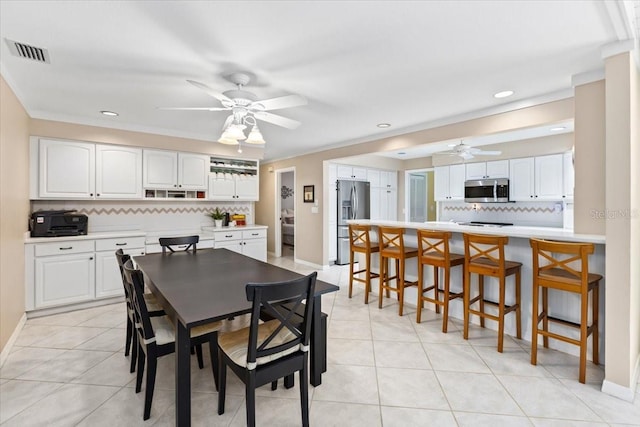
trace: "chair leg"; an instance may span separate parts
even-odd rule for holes
[[[218,367],[218,379],[219,383],[218,392],[218,414],[220,415],[224,414],[225,408],[226,386],[226,372],[227,370],[225,358],[222,354],[221,350],[217,349],[219,362]]]
[[[396,264],[397,280],[396,279],[398,289],[399,311],[399,316],[403,316],[404,291],[404,260],[400,261],[401,260],[396,260]]]
[[[196,344],[195,347],[195,349],[197,357],[198,365],[200,369],[203,369],[204,366],[203,359],[202,345],[200,344]]]
[[[379,301],[378,305],[380,310],[382,308],[383,290],[383,289],[386,284],[387,273],[386,272],[386,266],[384,257],[380,256],[380,263],[379,292]],[[387,292],[387,297],[389,296],[388,293],[388,289]]]
[[[354,252],[350,250],[350,267],[349,286],[349,290],[348,297],[352,299],[353,280],[355,268],[354,263]]]
[[[286,389],[290,389],[294,387],[294,375],[293,373],[284,377],[284,384]]]
[[[479,311],[484,314],[485,313],[484,306],[484,276],[480,274],[478,275],[479,293]],[[480,316],[480,326],[484,328],[485,326],[485,320],[484,316]]]
[[[536,277],[534,273],[533,283],[532,310],[532,321],[531,350],[531,365],[537,365],[537,352],[539,313],[538,298],[539,300],[539,289]]]
[[[127,313],[126,333],[125,350],[125,356],[129,356],[130,352],[130,348],[132,347],[132,340],[133,324]]]
[[[463,288],[463,319],[464,323],[463,330],[463,337],[466,341],[468,338],[469,321],[469,317],[470,287],[470,273],[466,268],[464,273]]]
[[[595,365],[599,365],[599,329],[598,325],[599,297],[599,283],[596,283],[592,291],[592,320],[593,324],[592,329],[592,358]]]
[[[499,320],[498,329],[498,352],[503,353],[504,332],[505,316],[505,309],[506,277],[501,275],[499,286],[499,304],[498,308],[499,312],[498,316]]]
[[[443,312],[443,323],[442,332],[447,333],[448,322],[448,318],[450,295],[450,291],[449,287],[450,281],[450,270],[447,266],[444,269],[444,289]]]
[[[416,322],[421,324],[421,313],[424,306],[424,302],[423,298],[424,292],[424,282],[423,284],[424,276],[424,265],[418,259],[418,281],[417,304],[417,313]]]
[[[302,368],[299,372],[300,390],[301,409],[302,417],[302,427],[309,427],[309,418],[308,395],[308,373],[307,369],[308,364],[306,360],[305,361]]]
[[[135,370],[137,359],[139,352],[139,347],[137,335],[137,331],[133,331],[132,338],[131,360],[130,367],[130,373],[136,372],[135,371]]]
[[[371,258],[369,253],[367,253],[366,256],[366,262],[365,283],[365,304],[368,304],[369,300],[369,294],[371,290],[371,268],[370,264]]]
[[[517,304],[516,313],[516,334],[518,339],[522,339],[522,335],[521,312],[521,272],[519,268],[516,272],[515,278],[516,284],[515,282],[516,290],[515,288],[516,300],[516,306]]]
[[[215,387],[217,391],[219,387],[218,368],[219,363],[217,349],[217,333],[216,336],[212,338],[209,342],[209,346],[211,363]]]
[[[143,419],[146,420],[150,418],[150,414],[152,402],[154,391],[156,374],[157,366],[157,358],[153,354],[149,359],[147,366],[147,372],[145,396],[144,414]]]
[[[581,305],[580,328],[580,359],[579,378],[579,382],[584,384],[586,380],[586,363],[588,331],[588,288],[581,293]]]
[[[245,386],[246,405],[246,409],[247,427],[255,427],[255,377],[255,372],[250,372],[247,379]]]
[[[276,380],[271,383],[271,390],[273,391],[277,390],[278,381]]]
[[[434,299],[439,302],[439,268],[435,266],[434,265],[433,271],[434,269]],[[440,312],[440,304],[436,303],[435,306],[435,310],[438,315]]]
[[[136,388],[135,390],[138,394],[141,390],[143,374],[144,374],[145,360],[147,355],[143,351],[141,347],[139,345],[138,350],[138,362],[136,382]]]
[[[543,325],[542,330],[545,332],[549,332],[548,309],[548,288],[543,286],[542,289],[542,321]],[[549,348],[549,337],[545,334],[543,336],[543,344],[544,348]]]

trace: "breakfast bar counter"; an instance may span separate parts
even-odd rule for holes
[[[516,226],[484,226],[464,225],[453,222],[417,222],[366,220],[351,220],[350,223],[372,226],[372,240],[377,242],[376,226],[404,227],[406,231],[404,238],[406,246],[417,247],[416,229],[425,229],[451,232],[450,250],[455,253],[464,254],[462,233],[467,233],[509,236],[509,242],[505,249],[505,257],[509,260],[522,262],[522,336],[524,340],[531,341],[532,317],[532,250],[529,242],[530,238],[575,242],[586,242],[595,244],[595,252],[589,258],[589,271],[605,276],[601,283],[599,307],[599,329],[600,333],[599,346],[601,363],[604,363],[605,321],[605,297],[604,286],[606,286],[605,265],[605,235],[579,234],[567,229],[546,227]],[[567,320],[578,322],[580,318],[580,296],[564,292],[549,292],[550,311]],[[498,301],[498,282],[492,278],[485,278],[485,296],[492,301]],[[452,269],[451,282],[451,290],[456,293],[462,290],[463,279],[460,268]],[[555,340],[550,340],[550,347],[578,356],[578,347]],[[451,300],[449,315],[457,319],[463,319],[463,308],[461,299]],[[410,280],[417,280],[417,264],[414,257],[406,262],[406,274]],[[406,288],[405,293],[405,304],[415,307],[417,299],[416,288]],[[505,333],[515,337],[515,317],[507,316],[505,326]],[[578,331],[558,325],[563,334],[578,338]],[[433,282],[432,268],[425,268],[425,283]],[[372,271],[379,272],[379,259],[375,254],[372,258]],[[513,296],[510,284],[513,279],[509,278],[507,282],[507,303]],[[497,322],[487,321],[486,328],[497,329]],[[372,282],[372,292],[378,294],[378,280]],[[477,277],[472,276],[472,289],[477,289]],[[415,311],[409,310],[405,316],[415,317]],[[433,304],[425,304],[425,309],[434,310]],[[478,322],[477,316],[471,316],[472,322]],[[591,354],[590,347],[587,354]]]

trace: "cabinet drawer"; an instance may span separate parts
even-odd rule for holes
[[[124,237],[120,238],[102,239],[96,240],[96,251],[116,251],[117,249],[140,248],[145,248],[145,237]]]
[[[247,239],[251,239],[266,238],[267,234],[267,230],[265,229],[256,229],[254,230],[246,230],[242,231],[242,238],[246,240]]]
[[[243,232],[238,230],[237,231],[233,231],[215,232],[214,235],[215,242],[221,242],[233,240],[238,240],[242,239]]]
[[[88,241],[69,241],[45,243],[35,245],[35,257],[44,256],[57,255],[72,254],[86,252],[94,252],[94,240]]]

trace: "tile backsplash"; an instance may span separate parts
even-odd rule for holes
[[[88,228],[90,232],[120,231],[129,230],[141,230],[147,232],[171,230],[199,230],[201,226],[208,226],[213,225],[213,220],[206,214],[216,208],[230,213],[245,214],[247,219],[247,224],[254,224],[254,202],[208,202],[196,201],[192,202],[182,201],[109,201],[31,201],[32,211],[41,210],[51,210],[74,209],[89,217]]]
[[[503,203],[476,203],[454,202],[441,202],[439,205],[439,221],[471,221],[504,222],[511,223],[522,226],[530,226],[563,227],[563,202],[525,202]]]

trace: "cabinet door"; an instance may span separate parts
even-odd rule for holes
[[[207,190],[209,172],[210,160],[209,156],[196,154],[184,153],[178,153],[178,187],[187,190]]]
[[[352,170],[353,179],[358,180],[366,181],[367,179],[367,169],[365,168],[357,167],[353,167]]]
[[[60,256],[40,257],[35,259],[35,277],[36,299],[35,304],[37,308],[81,302],[90,300],[94,298],[95,284],[95,262],[93,253],[83,253],[77,254]]]
[[[337,165],[337,178],[340,179],[353,179],[353,169],[351,166],[341,165]]]
[[[563,196],[565,198],[574,198],[574,189],[575,175],[573,159],[573,152],[568,152],[563,154],[563,189],[564,187]]]
[[[96,197],[102,199],[111,199],[142,198],[142,149],[104,145],[96,145]]]
[[[381,181],[381,175],[382,171],[374,169],[368,169],[367,172],[367,181],[370,182],[371,188],[377,187],[381,187],[382,186]]]
[[[266,238],[261,238],[259,239],[248,239],[243,242],[242,251],[243,254],[252,258],[265,262],[267,261],[267,255]]]
[[[40,140],[39,147],[39,196],[45,198],[63,198],[67,199],[86,198],[93,198],[95,189],[95,144],[48,140]]]
[[[385,196],[383,199],[383,201],[387,207],[386,218],[382,218],[392,221],[396,221],[397,219],[398,208],[397,205],[397,190],[389,188],[391,189],[383,189]]]
[[[118,263],[114,253],[110,251],[96,253],[96,298],[124,295],[123,283],[120,274]]]
[[[463,200],[464,198],[465,167],[465,164],[455,165],[450,166],[449,177],[449,190],[450,200]]]
[[[449,198],[449,166],[440,166],[434,168],[434,201],[447,201]]]
[[[472,163],[466,164],[466,180],[483,179],[487,174],[487,167],[486,169],[487,164],[483,162],[478,163]]]
[[[259,198],[258,193],[258,177],[255,175],[235,175],[235,200],[252,201],[258,201]]]
[[[144,188],[155,189],[172,189],[177,187],[177,178],[178,174],[177,167],[177,152],[167,151],[143,150],[143,184]]]
[[[225,248],[238,253],[243,253],[243,244],[242,240],[217,241],[217,239],[214,243],[214,247],[217,249],[221,248]]]
[[[218,173],[210,175],[209,180],[208,198],[211,200],[215,200],[228,201],[235,200],[235,179],[233,175],[228,173]]]
[[[535,174],[534,165],[534,158],[511,159],[509,167],[510,171],[510,201],[534,201],[534,178]]]
[[[536,200],[561,200],[563,193],[563,154],[557,154],[555,155],[543,156],[535,158],[535,196]]]
[[[370,219],[377,220],[384,219],[382,215],[382,208],[383,206],[381,196],[387,190],[380,188],[370,188]]]
[[[397,189],[397,172],[395,171],[387,171],[381,173],[381,186],[384,187],[392,189]]]
[[[509,178],[509,160],[501,160],[499,161],[494,161],[486,162],[486,178]],[[469,165],[467,165],[467,170],[468,172]]]

